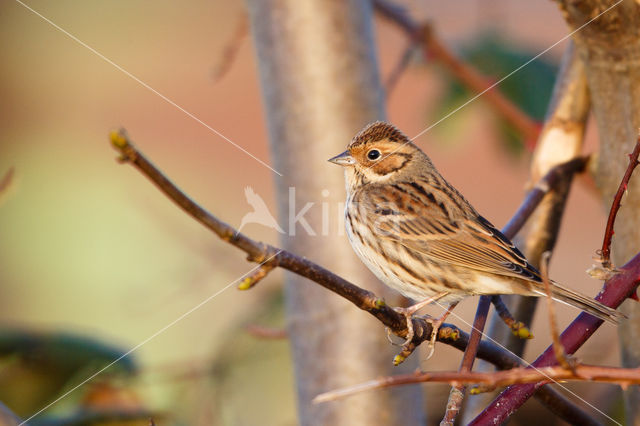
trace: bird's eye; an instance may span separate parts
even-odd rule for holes
[[[381,155],[380,151],[376,149],[371,149],[367,154],[367,158],[372,161],[377,160],[380,156]]]

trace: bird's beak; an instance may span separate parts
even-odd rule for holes
[[[344,152],[328,160],[328,161],[341,166],[350,166],[355,164],[355,160],[349,153],[349,151],[344,151]]]

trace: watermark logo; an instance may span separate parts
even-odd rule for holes
[[[334,233],[340,236],[345,235],[345,205],[343,201],[333,203],[328,200],[330,193],[327,189],[321,190],[321,196],[324,200],[320,202],[309,201],[302,205],[296,198],[296,188],[291,186],[288,190],[287,222],[284,230],[280,225],[261,196],[256,193],[252,187],[247,186],[244,191],[247,202],[253,209],[242,217],[238,233],[248,224],[258,224],[275,230],[281,234],[296,236],[297,232],[302,231],[310,236],[327,236]],[[383,236],[388,236],[400,231],[394,217],[398,211],[397,207],[392,201],[375,205],[368,203],[352,205],[350,209],[359,217],[367,217],[374,220],[369,229],[373,233]]]
[[[249,185],[245,189],[245,197],[248,204],[253,207],[253,211],[248,213],[243,216],[242,220],[237,232],[241,232],[242,228],[246,225],[251,223],[258,224],[277,230],[279,233],[284,234],[285,232],[279,225],[274,217],[269,210],[264,201]]]

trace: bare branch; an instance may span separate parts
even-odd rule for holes
[[[566,369],[571,369],[570,363],[568,361],[563,347],[559,339],[559,335],[558,330],[555,312],[554,302],[552,296],[550,278],[549,280],[548,269],[549,259],[551,255],[551,252],[547,251],[543,253],[541,260],[541,270],[542,279],[547,297],[546,297],[548,309],[549,321],[549,326],[552,338],[552,345],[557,362],[558,361],[559,365]]]
[[[543,382],[512,385],[504,391],[481,413],[469,424],[485,424],[490,419],[499,423],[503,422],[533,395]],[[603,289],[595,299],[607,306],[615,309],[627,298],[635,292],[640,281],[640,253],[620,268],[620,273],[615,275],[606,282]],[[602,324],[604,320],[598,319],[587,313],[582,312],[564,331],[560,336],[560,342],[564,347],[567,354],[573,354],[593,335]],[[531,365],[536,368],[549,367],[557,362],[553,348],[549,347]]]
[[[532,333],[529,329],[523,322],[515,320],[515,319],[509,311],[507,307],[499,296],[492,296],[491,300],[497,313],[502,320],[511,330],[513,334],[517,337],[521,339],[531,339],[534,337]]]
[[[410,42],[398,60],[397,64],[395,66],[388,77],[385,85],[385,89],[387,98],[388,98],[395,87],[400,77],[407,68],[410,62],[412,56],[416,47],[415,43]]]
[[[493,90],[494,82],[482,75],[474,68],[457,57],[440,41],[432,27],[429,23],[420,24],[414,21],[404,8],[387,0],[374,0],[375,9],[380,15],[399,26],[407,35],[412,42],[422,46],[425,57],[434,58],[444,65],[450,73],[469,89],[474,92],[483,94],[483,99],[519,131],[527,142],[532,142],[536,140],[540,132],[540,125],[506,97],[498,90]]]
[[[492,372],[451,371],[445,372],[423,372],[382,378],[374,380],[351,387],[336,390],[319,395],[314,399],[314,403],[326,402],[370,390],[419,383],[432,382],[449,383],[455,385],[480,384],[493,387],[502,387],[511,385],[532,383],[538,385],[546,383],[561,381],[585,381],[618,384],[623,387],[635,384],[640,384],[640,368],[628,368],[608,367],[589,365],[576,365],[574,369],[569,369],[559,366],[536,368],[516,368],[504,371]]]
[[[237,56],[243,41],[249,33],[249,23],[247,14],[243,11],[239,17],[235,30],[227,42],[219,59],[212,72],[212,78],[214,82],[220,81],[230,70]]]
[[[247,253],[249,261],[262,263],[269,259],[265,264],[267,268],[280,267],[305,277],[317,283],[348,300],[361,309],[369,312],[400,337],[406,337],[408,332],[405,318],[387,305],[372,293],[358,287],[319,265],[291,253],[251,239],[209,213],[180,190],[131,144],[125,131],[113,131],[110,136],[111,142],[121,155],[118,161],[132,164],[167,196],[188,214],[213,232],[225,241]],[[548,184],[538,188],[530,193],[516,214],[521,219],[513,221],[507,232],[517,232],[519,221],[532,211],[536,199],[539,200],[538,192],[549,190],[562,177],[579,170],[575,165],[568,167],[564,165],[559,167],[559,171],[553,170],[545,177]],[[520,360],[512,354],[487,341],[480,341],[477,352],[478,358],[488,361],[502,369],[510,368],[520,365]],[[469,343],[469,335],[452,325],[444,323],[438,332],[438,341],[452,346],[463,351]],[[413,318],[414,338],[411,342],[416,346],[430,338],[432,331],[432,324],[421,318]],[[548,399],[570,411],[572,406],[556,396],[554,391],[543,387],[540,391]]]
[[[285,339],[289,336],[285,329],[280,329],[267,327],[254,324],[250,324],[246,328],[247,333],[257,338],[273,340],[278,340]]]
[[[465,350],[459,371],[463,374],[471,371],[476,357],[477,352],[485,325],[491,303],[491,296],[481,296],[478,305],[470,337],[469,343]],[[444,417],[440,424],[442,426],[453,426],[456,418],[462,406],[464,396],[465,388],[461,383],[455,383],[451,388]]]
[[[640,155],[640,130],[637,142],[633,151],[629,156],[629,164],[614,197],[608,218],[603,241],[602,248],[600,252],[600,262],[603,268],[610,271],[615,272],[615,268],[610,260],[610,252],[611,244],[614,233],[614,226],[617,214],[621,206],[622,197],[626,193],[629,181],[634,170],[639,163],[638,159]]]

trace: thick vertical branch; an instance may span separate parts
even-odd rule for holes
[[[632,149],[640,122],[640,3],[633,0],[624,0],[575,34],[574,39],[579,54],[585,63],[587,79],[600,139],[600,150],[597,167],[594,176],[602,196],[603,207],[608,210],[627,164],[623,159]],[[613,264],[620,264],[640,250],[640,177],[634,176],[631,181],[616,223],[616,236],[612,245]],[[640,305],[628,300],[620,309],[630,317],[619,329],[620,347],[623,365],[627,367],[640,367]],[[619,0],[587,0],[579,2],[562,0],[559,4],[571,29],[578,28],[598,14],[615,5]],[[640,424],[640,387],[632,386],[625,390],[626,424]]]
[[[379,79],[372,25],[372,6],[369,0],[340,1],[332,0],[311,2],[295,0],[247,0],[252,31],[256,48],[274,166],[285,175],[276,182],[281,223],[289,226],[282,242],[283,248],[317,260],[342,276],[365,283],[378,294],[385,293],[381,285],[358,261],[341,232],[339,205],[344,201],[344,177],[338,170],[330,168],[326,160],[342,150],[354,134],[367,123],[385,118],[383,91]],[[299,419],[301,424],[419,424],[423,415],[420,389],[415,387],[388,394],[364,395],[353,400],[313,406],[310,400],[319,393],[372,377],[391,373],[393,352],[377,324],[340,299],[299,277],[289,274],[286,279],[286,299],[288,323],[297,387]],[[329,229],[323,228],[321,202],[329,205]],[[415,369],[417,357],[413,357],[403,369]],[[314,203],[299,221],[295,220],[308,203]],[[310,235],[306,223],[316,235]]]

